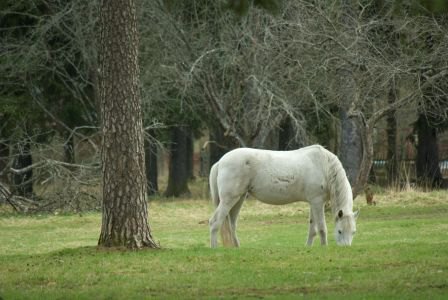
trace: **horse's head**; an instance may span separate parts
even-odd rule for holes
[[[359,212],[344,214],[345,213],[340,209],[336,217],[335,226],[335,238],[338,245],[345,246],[350,246],[352,242],[354,234],[356,233],[356,220],[358,216]]]

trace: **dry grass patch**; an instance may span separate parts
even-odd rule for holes
[[[444,190],[424,191],[420,189],[414,189],[407,191],[398,191],[395,189],[384,189],[376,187],[373,187],[374,199],[379,206],[417,206],[421,207],[426,206],[445,205],[448,204],[448,190]],[[358,196],[355,200],[355,206],[366,206],[366,198],[364,194]]]

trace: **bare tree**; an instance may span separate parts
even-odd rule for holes
[[[55,184],[64,175],[73,178],[65,172],[56,171],[47,164],[41,162],[65,160],[58,155],[63,149],[59,144],[65,144],[66,162],[74,164],[74,138],[85,139],[95,130],[96,114],[91,73],[96,59],[96,48],[92,37],[95,30],[97,1],[18,1],[4,0],[1,5],[0,20],[1,33],[0,94],[2,100],[0,104],[0,140],[2,144],[1,170],[3,182],[14,184],[10,188],[12,192],[42,202],[36,205],[41,207],[56,194],[68,187]],[[43,185],[36,194],[33,190],[33,183],[39,183]],[[95,153],[96,144],[90,140],[90,144]],[[50,183],[55,185],[53,189],[45,189]],[[52,205],[44,208],[49,210],[56,207]],[[40,166],[36,171],[31,167],[36,165]],[[80,126],[88,128],[84,133]],[[42,156],[44,147],[46,151],[46,156]],[[67,199],[61,199],[62,204]],[[61,136],[66,140],[60,141]],[[43,171],[44,166],[49,168]]]
[[[356,183],[357,176],[360,171],[359,169],[361,165],[363,146],[360,137],[360,128],[361,124],[349,114],[350,109],[356,106],[359,101],[357,91],[357,84],[355,78],[357,75],[357,66],[349,60],[340,59],[339,67],[337,65],[336,74],[338,75],[337,88],[340,106],[339,107],[340,128],[341,133],[339,151],[339,156],[347,174],[349,180],[352,186]],[[356,2],[349,0],[343,0],[340,5],[339,20],[337,24],[339,29],[339,34],[338,38],[339,42],[345,45],[352,43],[352,38],[356,33],[356,15],[357,9]],[[360,45],[356,44],[353,47],[354,53],[357,54],[359,50],[355,49]]]
[[[289,117],[294,128],[294,136],[305,136],[303,116],[298,108],[302,102],[292,74],[299,65],[292,56],[295,49],[291,44],[282,49],[279,44],[287,41],[291,32],[285,32],[281,23],[264,11],[250,10],[249,14],[239,19],[234,14],[226,12],[219,3],[214,3],[191,5],[186,2],[175,9],[167,10],[164,6],[160,7],[160,14],[154,14],[153,19],[163,31],[160,35],[169,37],[162,42],[165,49],[164,63],[158,75],[170,78],[173,87],[180,91],[179,97],[184,105],[193,105],[196,111],[205,111],[203,118],[214,124],[218,123],[223,130],[225,136],[232,137],[242,146],[264,147],[269,134],[277,130],[281,122]],[[291,73],[286,76],[282,74],[284,67]],[[285,93],[287,87],[295,93]]]
[[[204,91],[205,99],[227,135],[234,137],[241,146],[249,146],[262,148],[267,146],[266,141],[269,135],[274,131],[278,129],[283,121],[288,119],[294,130],[294,137],[305,139],[304,120],[301,108],[305,106],[299,90],[292,88],[298,84],[292,75],[298,71],[299,66],[292,55],[297,45],[287,41],[291,31],[285,30],[284,26],[273,17],[261,11],[253,10],[236,25],[232,19],[221,18],[220,33],[217,47],[198,56],[190,69],[192,76]],[[285,75],[285,68],[290,74]]]
[[[311,84],[310,91],[320,90],[326,95],[329,101],[337,104],[344,112],[350,123],[355,124],[358,133],[354,133],[352,141],[347,143],[348,148],[362,149],[361,159],[356,162],[358,155],[350,155],[350,159],[355,160],[356,170],[351,177],[354,196],[362,191],[368,177],[373,160],[373,134],[376,123],[392,111],[407,107],[417,107],[425,88],[432,87],[447,74],[447,60],[441,58],[447,56],[440,54],[446,52],[446,39],[442,33],[445,25],[433,18],[411,15],[394,15],[394,6],[384,7],[380,14],[372,2],[354,1],[341,2],[350,5],[352,11],[346,15],[346,6],[329,6],[323,1],[314,1],[312,4],[306,1],[298,1],[301,13],[299,36],[302,42],[308,44],[313,52],[304,53],[309,60],[308,66],[314,65],[313,77],[322,79]],[[425,75],[427,80],[422,81],[422,71],[427,68],[429,57],[423,56],[421,36],[425,36],[426,31],[438,36],[436,48],[438,53],[439,63],[436,71]],[[395,79],[397,87],[396,100],[388,103],[387,99],[391,84]],[[398,44],[389,38],[394,35],[402,37]],[[363,147],[353,146],[353,141],[360,141]],[[350,151],[342,149],[340,155],[347,155]],[[323,107],[329,104],[321,103]]]
[[[160,14],[154,14],[153,19],[164,30],[156,36],[172,37],[159,41],[166,50],[163,57],[166,64],[158,66],[165,81],[176,88],[185,104],[196,105],[200,103],[202,109],[212,114],[223,130],[225,136],[234,138],[242,146],[265,147],[268,136],[280,128],[288,118],[292,121],[293,133],[307,143],[317,141],[311,134],[310,128],[327,119],[341,128],[336,135],[341,138],[341,146],[338,154],[343,160],[352,183],[355,195],[361,192],[367,180],[373,160],[373,146],[374,130],[378,122],[386,116],[405,107],[418,107],[425,88],[436,88],[447,73],[445,24],[436,18],[408,13],[406,4],[384,2],[382,6],[374,1],[340,1],[330,5],[325,0],[299,1],[285,1],[277,16],[271,16],[254,9],[235,21],[235,16],[220,12],[219,7],[214,5],[190,7],[188,19],[175,13],[165,14],[162,8]],[[436,36],[435,52],[427,53],[422,51],[422,38],[429,32]],[[387,101],[392,81],[395,87],[394,101]],[[428,74],[428,64],[437,66]],[[429,57],[438,57],[437,65]],[[447,94],[445,89],[439,90],[440,94]],[[405,13],[397,14],[397,8]]]

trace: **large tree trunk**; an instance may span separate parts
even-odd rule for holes
[[[158,148],[156,143],[148,139],[145,139],[145,163],[146,167],[147,187],[147,195],[154,195],[158,194],[159,190],[158,185]],[[152,132],[150,136],[154,137],[154,132]]]
[[[145,247],[156,248],[156,244],[153,240],[148,222],[147,202],[145,197],[146,189],[145,162],[141,106],[139,91],[138,36],[135,0],[102,0],[100,10],[100,85],[99,89],[103,139],[102,148],[103,198],[102,226],[98,244],[103,247],[121,247],[136,249]]]
[[[339,157],[346,172],[350,183],[353,186],[358,185],[357,180],[362,159],[363,151],[361,138],[360,125],[356,118],[350,115],[352,108],[356,107],[357,103],[356,90],[355,73],[354,66],[343,61],[343,64],[337,71],[339,79],[339,87],[341,103],[340,111],[339,115],[341,128],[340,134]],[[341,3],[341,10],[340,21],[344,29],[344,34],[349,40],[356,31],[356,6],[354,2],[350,0],[343,0]]]
[[[347,111],[342,108],[340,113],[341,131],[341,136],[339,152],[339,157],[345,170],[346,170],[347,176],[352,187],[357,184],[356,180],[358,176],[362,159],[363,151],[361,136],[359,127],[360,123],[356,121],[356,118],[348,115]]]
[[[424,114],[420,114],[416,124],[418,137],[417,150],[416,167],[417,179],[420,185],[424,187],[438,187],[442,184],[443,180],[439,165],[439,160],[436,129],[430,126],[426,117]]]
[[[189,131],[177,126],[172,129],[171,135],[172,134],[171,140],[170,155],[169,173],[168,184],[167,188],[165,192],[165,196],[170,197],[178,197],[191,194],[188,187],[189,175],[187,167],[188,166],[187,157],[187,142]]]
[[[31,198],[33,197],[33,172],[32,168],[30,168],[24,172],[16,173],[12,176],[12,180],[14,188],[15,194],[22,197]],[[17,151],[14,158],[13,167],[15,170],[19,170],[24,169],[30,167],[33,163],[31,149],[31,143],[29,139],[26,139],[23,143],[19,143],[17,147]]]
[[[375,122],[373,119],[365,120],[362,114],[355,115],[357,125],[360,130],[360,138],[362,145],[362,158],[359,167],[359,171],[356,178],[355,183],[352,187],[353,197],[354,198],[361,192],[363,191],[368,180],[372,166],[373,162],[373,129]]]

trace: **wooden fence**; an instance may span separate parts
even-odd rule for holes
[[[410,159],[408,160],[399,160],[399,182],[416,182],[416,169],[415,160]],[[378,184],[385,184],[387,181],[387,160],[383,159],[374,159],[373,166],[372,165],[373,171],[373,175],[375,179]],[[439,160],[439,165],[443,178],[448,179],[448,158]]]

